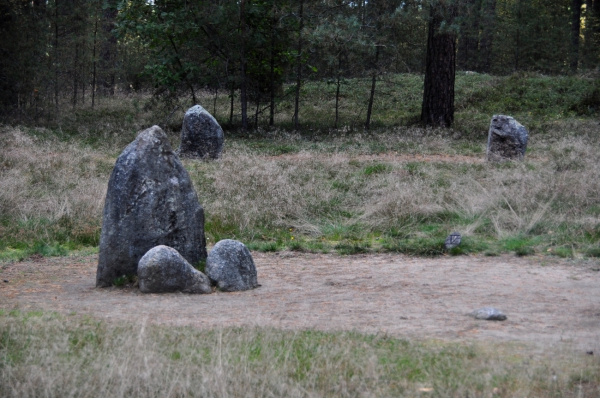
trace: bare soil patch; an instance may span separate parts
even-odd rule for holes
[[[65,314],[88,313],[101,318],[116,320],[145,320],[158,323],[199,327],[262,326],[290,329],[353,330],[370,333],[384,332],[397,337],[532,343],[547,347],[569,342],[578,349],[600,353],[600,266],[598,262],[568,261],[545,257],[521,258],[509,255],[497,257],[467,256],[433,258],[413,258],[401,255],[379,254],[349,256],[284,252],[275,254],[253,253],[262,287],[251,291],[232,293],[216,292],[210,295],[158,294],[142,294],[135,288],[94,288],[97,256],[31,259],[23,262],[4,264],[0,273],[0,309],[39,309],[57,311]],[[465,314],[483,306],[493,306],[505,312],[509,319],[501,322],[475,320]]]

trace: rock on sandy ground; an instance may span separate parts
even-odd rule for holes
[[[510,255],[496,257],[470,256],[418,258],[387,254],[347,256],[283,252],[275,254],[253,253],[261,287],[250,291],[196,296],[178,293],[160,294],[141,294],[137,288],[94,288],[97,256],[42,259],[0,264],[0,279],[9,283],[0,282],[0,309],[43,309],[65,313],[88,313],[101,318],[119,320],[143,319],[159,323],[203,327],[255,325],[288,329],[353,330],[370,333],[381,332],[400,337],[469,341],[473,340],[526,343],[545,346],[567,343],[579,349],[600,352],[600,261],[568,261],[545,257],[520,258]],[[496,307],[509,318],[501,322],[476,320],[466,314],[480,307]]]

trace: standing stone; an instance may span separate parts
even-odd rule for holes
[[[222,129],[214,117],[209,113],[200,105],[195,105],[187,111],[184,117],[181,133],[181,143],[178,152],[183,157],[216,159],[220,157],[222,150],[224,139],[224,134]]]
[[[206,275],[192,267],[175,249],[163,245],[159,245],[151,249],[140,259],[138,267],[138,278],[140,291],[144,293],[153,293],[176,292],[207,294],[212,292],[211,284],[209,279]]]
[[[487,152],[486,157],[488,161],[522,160],[525,154],[528,140],[528,133],[526,129],[512,117],[503,115],[494,115],[491,121],[488,135]]]
[[[257,278],[257,271],[250,252],[244,244],[238,241],[227,239],[218,242],[210,252],[207,258],[206,267],[206,274],[217,287],[223,291],[240,291],[252,289],[258,287]]]
[[[96,283],[98,287],[109,287],[116,278],[125,275],[136,275],[140,258],[150,249],[159,245],[166,245],[175,249],[190,263],[195,264],[206,258],[204,227],[204,211],[199,202],[189,176],[177,156],[173,151],[165,134],[158,126],[153,126],[139,134],[134,142],[130,143],[117,160],[109,180],[104,209]]]

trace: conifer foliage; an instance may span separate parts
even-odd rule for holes
[[[503,75],[523,71],[551,74],[585,73],[599,69],[600,62],[600,0],[241,0],[151,0],[0,0],[0,122],[40,124],[51,124],[67,109],[94,108],[99,100],[121,93],[141,90],[152,94],[155,102],[169,104],[174,101],[187,107],[197,102],[199,90],[211,90],[216,98],[221,94],[230,98],[229,124],[247,129],[257,128],[260,123],[277,124],[275,115],[284,106],[292,109],[290,119],[278,122],[295,129],[302,128],[303,88],[307,81],[321,81],[334,86],[335,100],[331,106],[332,127],[339,127],[339,111],[348,79],[364,79],[370,88],[364,95],[363,126],[368,128],[373,124],[379,95],[393,73],[425,74],[421,122],[428,125],[449,126],[453,123],[453,83],[456,70]]]

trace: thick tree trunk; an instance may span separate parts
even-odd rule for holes
[[[571,0],[571,14],[572,18],[571,23],[571,55],[570,68],[572,73],[576,73],[578,68],[579,58],[579,41],[581,22],[581,12],[582,0]]]
[[[481,37],[480,41],[479,58],[480,63],[478,69],[482,72],[488,73],[491,72],[493,48],[493,39],[495,27],[496,15],[496,0],[483,0],[482,11]]]
[[[445,3],[440,3],[439,5],[430,9],[430,14],[426,61],[426,69],[424,83],[424,94],[423,98],[421,120],[423,124],[433,126],[450,127],[453,122],[454,114],[454,86],[455,82],[456,38],[454,34],[448,31],[439,31],[443,21],[454,16],[454,9]]]

